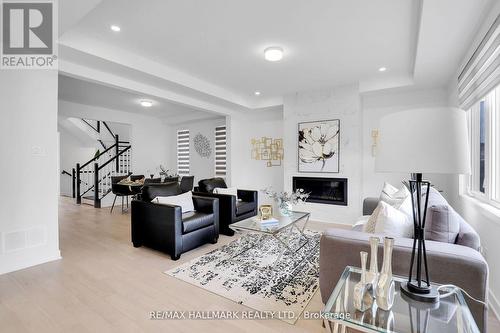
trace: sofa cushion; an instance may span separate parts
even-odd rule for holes
[[[183,229],[183,233],[188,233],[214,224],[214,218],[213,214],[208,214],[194,211],[194,212],[183,213],[182,215]]]
[[[429,192],[429,200],[426,220],[425,233],[426,239],[440,242],[451,243],[455,243],[460,230],[461,223],[464,222],[461,216],[451,207],[443,196],[435,189],[431,188]]]
[[[236,215],[239,216],[250,212],[256,208],[256,204],[253,202],[237,201],[236,204]]]
[[[426,239],[448,243],[455,243],[460,230],[460,221],[461,217],[455,212],[451,206],[447,205],[433,205],[427,209],[427,216],[425,230],[425,235]]]
[[[163,197],[177,195],[181,193],[179,185],[176,183],[167,183],[165,184],[152,184],[146,185],[142,187],[141,197],[143,201],[151,201],[158,196]]]
[[[212,193],[215,188],[227,188],[227,186],[224,179],[219,177],[215,177],[217,178],[204,179],[199,181],[198,183],[200,192]]]

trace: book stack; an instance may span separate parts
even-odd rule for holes
[[[274,226],[279,224],[279,222],[276,218],[272,217],[271,217],[267,219],[259,219],[259,222],[261,226]]]

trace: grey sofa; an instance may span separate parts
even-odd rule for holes
[[[429,235],[426,230],[426,247],[431,281],[440,284],[454,284],[466,290],[472,297],[487,302],[488,278],[488,265],[479,251],[480,247],[480,238],[473,228],[460,218],[458,222],[459,229],[455,239],[450,242],[427,240],[432,236],[437,239],[444,235]],[[326,303],[346,266],[360,267],[359,251],[369,251],[368,238],[374,234],[365,233],[359,230],[329,229],[322,235],[320,243],[320,289],[323,302]],[[408,274],[413,242],[411,238],[396,238],[393,253],[393,274],[404,276]],[[443,199],[431,196],[429,202],[428,217],[432,224],[439,224],[440,220],[455,212]],[[479,303],[466,298],[474,318],[481,332],[487,332],[487,308]],[[366,198],[363,205],[363,215],[370,215],[378,204],[378,198]],[[382,245],[380,245],[378,262],[382,263]]]

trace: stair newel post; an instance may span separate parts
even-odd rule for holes
[[[99,189],[99,167],[98,163],[94,163],[94,207],[96,208],[100,208]]]
[[[76,165],[76,202],[77,204],[81,204],[81,197],[80,192],[81,194],[80,183],[81,183],[80,176],[81,171],[79,162]]]
[[[72,198],[75,198],[76,196],[76,187],[75,189],[76,183],[76,172],[75,168],[72,168]]]
[[[119,136],[117,133],[115,136],[115,144],[116,154],[115,152],[116,160],[116,171],[118,174],[119,170],[119,160],[118,156],[119,152]]]

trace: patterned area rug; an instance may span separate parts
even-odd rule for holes
[[[309,230],[305,230],[308,242],[297,232],[293,233],[288,243],[290,248],[298,251],[285,251],[280,259],[280,253],[284,246],[271,236],[256,234],[246,234],[234,241],[180,266],[165,272],[167,274],[259,311],[291,311],[296,315],[291,319],[281,318],[286,322],[294,324],[317,290],[319,277],[319,245],[320,233]]]

